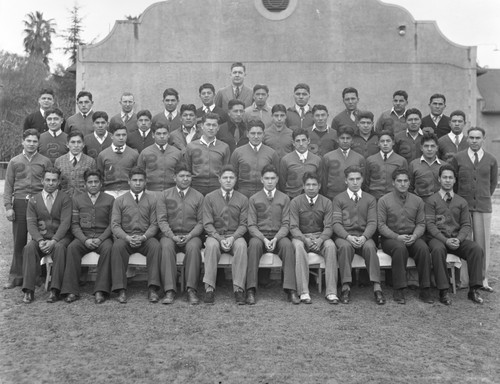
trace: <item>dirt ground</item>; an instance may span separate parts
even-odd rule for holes
[[[372,299],[371,289],[354,287],[351,305],[331,306],[311,287],[313,304],[294,306],[286,301],[279,287],[259,289],[256,306],[236,306],[229,285],[218,286],[215,306],[188,306],[183,295],[171,306],[147,303],[145,282],[132,282],[129,289],[129,304],[121,305],[114,298],[98,306],[93,303],[92,282],[84,286],[81,300],[71,304],[60,302],[48,305],[45,301],[48,295],[41,287],[36,290],[34,303],[24,306],[20,289],[0,291],[0,383],[315,383],[500,383],[500,220],[497,215],[494,219],[492,240],[493,258],[490,275],[490,285],[497,291],[493,294],[483,293],[484,305],[476,305],[467,299],[467,290],[458,290],[450,307],[424,304],[417,299],[418,291],[410,291],[408,303],[404,306],[392,302],[392,289],[384,287],[388,301],[385,306],[377,306]],[[0,216],[0,283],[7,281],[12,246],[11,229],[2,209]],[[495,212],[500,212],[500,204],[495,204]]]

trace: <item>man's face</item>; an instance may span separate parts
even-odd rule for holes
[[[162,146],[166,145],[168,141],[169,136],[169,132],[167,128],[165,127],[160,127],[159,129],[158,127],[154,133],[154,139],[156,144]]]
[[[96,133],[98,136],[102,136],[105,135],[106,132],[108,127],[108,123],[104,118],[100,117],[93,122],[93,125]]]
[[[39,141],[36,135],[30,135],[23,139],[22,143],[24,151],[29,155],[30,155],[36,152],[38,148],[38,145]]]
[[[303,186],[305,193],[309,198],[313,198],[318,195],[320,187],[318,180],[314,179],[307,179],[304,184]]]
[[[273,122],[276,127],[280,128],[285,125],[286,115],[285,113],[281,111],[276,111],[272,116]]]
[[[417,115],[419,114],[411,114],[407,116],[406,122],[408,127],[408,131],[414,133],[418,132],[420,128],[421,122],[421,118]]]
[[[346,93],[343,98],[343,101],[345,106],[348,111],[353,111],[357,109],[357,105],[359,101],[359,99],[356,93]]]
[[[442,114],[446,106],[443,98],[435,98],[429,103],[430,111],[431,109],[431,114],[435,116],[438,116]]]
[[[148,131],[151,127],[152,123],[148,116],[144,115],[141,115],[137,120],[137,125],[138,129],[144,132]]]
[[[293,143],[295,150],[300,153],[305,153],[308,149],[310,141],[306,136],[307,135],[297,135]]]
[[[235,104],[229,111],[229,116],[231,120],[235,123],[239,123],[242,122],[243,117],[244,113],[244,106],[240,104]]]
[[[176,184],[176,185],[179,189],[184,190],[189,187],[190,187],[192,179],[192,176],[191,172],[182,170],[175,175],[174,176],[174,180]]]
[[[167,111],[170,113],[174,112],[176,110],[178,103],[178,99],[173,95],[167,95],[163,100],[164,106],[166,111]]]
[[[240,86],[243,84],[245,76],[245,71],[243,67],[235,67],[231,69],[230,77],[233,85],[236,86]]]
[[[350,147],[351,149],[352,141],[353,137],[349,134],[343,133],[338,137],[338,141],[339,145],[342,150],[348,150]]]
[[[396,113],[401,114],[405,111],[408,104],[408,102],[403,96],[397,95],[393,97],[393,107]]]
[[[358,121],[357,126],[359,130],[362,135],[367,135],[371,134],[373,127],[373,121],[368,118],[362,118]]]
[[[456,135],[460,135],[462,133],[465,126],[465,120],[463,116],[455,115],[450,119],[450,123],[449,123],[452,133]]]
[[[236,183],[236,175],[231,171],[226,171],[219,177],[219,181],[222,189],[227,192],[232,191]]]
[[[255,103],[258,107],[262,107],[265,106],[268,97],[268,93],[263,89],[259,89],[254,92],[253,97]]]
[[[54,105],[54,97],[50,94],[43,94],[39,97],[38,101],[40,108],[44,110],[44,111],[49,109],[50,108]]]
[[[384,153],[388,153],[392,151],[393,145],[394,144],[392,138],[388,135],[382,135],[379,139],[378,143],[380,150]]]
[[[451,191],[456,181],[453,171],[449,170],[443,170],[442,174],[441,175],[438,179],[442,189],[447,192]]]
[[[47,193],[51,193],[55,192],[58,188],[60,182],[58,173],[54,173],[46,172],[44,175],[42,182],[43,188]]]
[[[85,181],[85,185],[87,192],[93,195],[97,194],[101,189],[102,185],[101,181],[98,176],[92,175],[88,177],[86,183]]]
[[[401,174],[397,176],[395,180],[393,180],[393,185],[396,191],[400,193],[405,193],[408,191],[409,185],[409,179],[408,175],[402,174]]]
[[[210,141],[212,141],[215,137],[219,129],[218,121],[215,119],[206,119],[202,126],[203,133],[206,139]]]
[[[134,97],[131,95],[127,96],[122,96],[121,99],[120,104],[123,112],[128,114],[129,113],[131,112],[133,108],[135,103],[134,101]]]
[[[81,96],[77,101],[77,106],[80,111],[82,114],[86,114],[92,109],[93,103],[88,96]]]
[[[278,181],[278,177],[276,173],[274,172],[265,172],[261,179],[262,184],[263,184],[266,191],[271,191],[275,189],[277,185]]]
[[[310,93],[305,89],[298,88],[294,93],[294,96],[295,102],[299,107],[303,107],[307,105],[310,97]]]
[[[182,113],[181,118],[182,125],[188,129],[190,129],[195,125],[196,121],[196,113],[190,110],[186,110]]]
[[[133,193],[138,194],[144,191],[145,190],[146,182],[144,175],[140,174],[134,174],[128,181],[130,188]]]
[[[52,131],[56,132],[61,129],[61,127],[63,120],[60,116],[54,113],[52,113],[46,117],[46,121],[48,128]]]
[[[471,150],[474,151],[478,151],[482,146],[484,141],[484,137],[481,131],[477,130],[470,130],[468,134],[467,141]]]
[[[435,142],[434,140],[429,140],[424,142],[421,146],[421,150],[423,155],[426,160],[434,160],[437,154],[438,150],[438,146]]]
[[[353,192],[358,192],[361,188],[363,181],[363,176],[358,172],[350,172],[347,177],[346,180],[346,184],[349,190]]]
[[[205,88],[201,90],[200,94],[200,98],[202,102],[205,106],[210,106],[214,103],[214,99],[215,95],[213,91],[209,88]]]
[[[316,110],[313,116],[314,122],[317,128],[325,128],[327,127],[327,123],[328,115],[327,111],[323,110]]]
[[[127,131],[124,127],[124,129],[119,129],[115,131],[111,137],[113,145],[117,147],[121,147],[126,144],[127,135]]]
[[[67,146],[71,154],[75,156],[79,155],[83,151],[84,145],[82,138],[79,136],[74,136],[69,139]]]
[[[262,128],[260,127],[251,127],[248,133],[248,136],[250,144],[254,146],[257,146],[261,144],[263,139],[264,133]]]

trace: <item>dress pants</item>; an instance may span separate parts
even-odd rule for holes
[[[291,241],[286,236],[277,242],[273,253],[277,253],[278,257],[282,260],[283,266],[283,273],[284,277],[283,282],[283,289],[288,290],[296,290],[297,288],[295,270],[296,260]],[[248,264],[246,282],[248,288],[258,288],[258,272],[260,259],[264,252],[264,242],[260,239],[253,236],[250,240],[248,250]]]
[[[51,289],[61,290],[65,267],[65,256],[66,248],[71,241],[71,237],[67,236],[56,243],[51,253],[47,254],[43,254],[40,250],[38,242],[32,239],[24,248],[23,255],[23,284],[22,289],[25,293],[28,290],[34,291],[37,277],[40,276],[41,271],[40,262],[41,258],[50,255],[53,261],[52,270]]]
[[[13,206],[15,217],[15,219],[12,224],[14,248],[10,272],[10,278],[20,280],[23,278],[23,250],[27,243],[27,237],[28,233],[27,228],[26,214],[28,201],[25,199],[14,199]]]
[[[140,253],[146,256],[147,261],[148,287],[154,286],[161,287],[160,270],[160,265],[161,251],[159,241],[155,238],[149,238],[138,247],[133,249],[124,239],[118,239],[114,241],[111,252],[111,269],[112,285],[111,290],[114,291],[128,288],[127,287],[127,280],[126,273],[130,255],[134,253]]]
[[[191,288],[197,290],[199,282],[201,267],[201,251],[202,243],[200,237],[193,237],[183,246],[179,246],[170,238],[162,237],[160,241],[162,253],[161,256],[161,269],[160,269],[162,285],[165,292],[169,290],[177,291],[176,282],[177,273],[176,256],[176,252],[185,252],[184,263],[184,269],[186,285],[186,288]]]
[[[362,256],[365,261],[366,266],[369,276],[370,282],[375,283],[380,283],[380,265],[377,253],[377,248],[374,241],[371,239],[367,239],[363,246],[363,247],[355,249],[346,239],[339,238],[334,241],[337,247],[337,253],[339,269],[340,273],[341,283],[352,283],[352,261],[355,254]]]
[[[234,242],[231,250],[223,253],[233,253],[232,268],[233,285],[243,289],[245,288],[245,284],[248,260],[247,255],[247,245],[244,238],[237,238]],[[220,242],[212,237],[207,237],[205,244],[204,262],[205,272],[203,282],[215,288],[216,284],[217,268],[218,261],[220,260],[221,254]]]
[[[459,247],[455,250],[448,250],[445,243],[435,238],[432,238],[429,243],[434,275],[438,289],[449,289],[449,280],[447,270],[446,258],[448,252],[454,254],[467,261],[469,276],[469,283],[470,287],[483,286],[483,278],[484,252],[478,244],[470,240],[465,240],[461,242]]]
[[[338,270],[338,264],[335,245],[332,239],[328,239],[323,242],[320,253],[325,259],[325,271],[326,289],[325,296],[332,294],[337,294]],[[295,251],[296,261],[296,268],[297,290],[299,295],[309,293],[309,269],[307,253],[306,247],[302,240],[294,239],[291,241]],[[314,238],[318,236],[313,236],[310,238]],[[309,237],[309,234],[304,235]]]
[[[403,242],[396,239],[390,239],[382,237],[382,248],[384,252],[391,256],[392,260],[393,289],[401,289],[407,287],[406,269],[408,257],[412,257],[414,259],[418,273],[419,281],[419,288],[430,288],[430,281],[431,259],[428,246],[422,238],[417,239],[412,245],[406,246]]]
[[[72,294],[79,295],[80,290],[79,286],[79,282],[81,274],[81,262],[84,255],[92,251],[85,246],[80,240],[74,239],[67,248],[66,255],[66,263],[61,291],[62,294]],[[93,251],[99,254],[97,269],[97,274],[94,289],[94,294],[99,291],[107,293],[110,293],[111,283],[111,252],[113,241],[109,238],[102,242],[98,248]]]

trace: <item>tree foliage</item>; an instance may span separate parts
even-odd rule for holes
[[[65,54],[70,54],[70,65],[75,65],[77,60],[78,54],[78,45],[84,45],[85,43],[81,36],[83,31],[82,23],[83,19],[80,15],[80,11],[81,7],[76,3],[75,3],[70,11],[70,27],[64,31],[65,33],[61,35],[66,41],[66,45],[63,49]]]
[[[53,19],[45,20],[42,12],[37,11],[34,13],[30,13],[26,15],[27,19],[23,21],[25,26],[24,32],[25,36],[23,41],[25,50],[28,54],[31,60],[36,61],[42,61],[48,68],[49,60],[49,56],[51,52],[52,44],[52,36],[55,32],[55,24]]]

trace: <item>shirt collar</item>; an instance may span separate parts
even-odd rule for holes
[[[42,196],[44,200],[46,200],[49,193],[44,190],[42,190]],[[58,191],[57,189],[53,192],[52,193],[52,194],[54,201],[57,196]]]
[[[211,145],[215,146],[216,145],[216,141],[217,139],[215,138],[209,143],[206,141],[204,136],[203,135],[200,139],[200,143],[201,143],[207,146],[208,148]]]
[[[327,129],[323,131],[318,129],[315,124],[314,124],[311,130],[313,131],[315,130],[319,132],[329,132],[330,127],[327,124],[326,128]]]
[[[421,162],[425,162],[429,165],[433,165],[431,164],[437,163],[441,165],[441,162],[439,158],[437,157],[430,163],[426,160],[424,156],[422,155],[420,158],[420,164]]]
[[[484,151],[481,147],[477,152],[479,159],[481,159],[484,154]],[[469,148],[468,149],[468,154],[470,158],[474,158],[474,153],[476,153]]]
[[[116,147],[112,142],[111,147],[113,151],[113,152],[117,152],[116,151],[118,147]],[[121,148],[121,151],[124,152],[127,146],[126,145],[125,143]]]
[[[99,196],[100,194],[100,191],[96,193],[95,196],[96,200]],[[90,199],[92,199],[92,195],[91,194],[87,192],[87,196],[88,195]]]
[[[227,192],[221,188],[222,197],[225,198],[227,193],[229,193],[230,198],[231,198],[234,192],[234,189],[228,192]]]
[[[23,152],[22,152],[26,159],[28,159],[28,161],[31,161],[35,156],[38,152],[39,151],[35,151],[31,157],[27,155],[25,151],[23,149]]]
[[[319,196],[319,194],[318,194],[313,198],[312,199],[314,204],[315,204]],[[303,195],[305,196],[308,203],[310,203],[311,199],[310,197],[305,194]]]
[[[258,111],[262,110],[265,111],[269,111],[271,108],[267,103],[261,108],[258,107],[255,102],[252,105],[252,110],[254,111]]]
[[[387,158],[388,158],[395,152],[392,150],[388,153],[387,154]],[[381,154],[382,159],[384,159],[384,153],[381,151],[379,151],[380,156]]]
[[[297,151],[296,152],[299,158],[299,160],[303,160],[307,161],[308,153],[308,149],[306,152],[302,153],[302,154]]]
[[[182,131],[187,134],[193,133],[193,131],[196,131],[196,125],[193,125],[188,131],[187,129],[183,124],[182,129]]]
[[[454,143],[455,139],[455,135],[456,137],[457,135],[456,136],[453,132],[449,132],[451,133],[448,133],[448,137],[450,138],[453,143]],[[463,132],[458,135],[459,141],[461,142],[464,136]]]
[[[165,150],[167,148],[168,144],[169,143],[165,144],[164,143],[163,148]],[[161,150],[160,145],[159,146],[156,142],[155,144],[158,148],[159,149]]]
[[[177,110],[172,111],[174,112],[169,112],[166,110],[164,110],[164,114],[167,119],[168,119],[169,114],[173,115],[172,116],[172,120],[173,119],[177,116],[178,113]]]
[[[94,130],[94,135],[97,140],[104,140],[106,139],[108,135],[108,131],[106,131],[102,138],[99,137],[95,131]]]
[[[307,113],[310,109],[310,108],[309,104],[307,104],[303,107],[298,106],[300,105],[295,104],[295,108],[296,110],[299,114],[299,116],[301,112],[301,108],[304,108],[304,113]]]
[[[78,162],[79,162],[82,156],[82,153],[77,154],[79,155],[74,156],[74,155],[69,152],[69,158],[71,162],[75,156],[76,157],[77,161]]]
[[[122,121],[124,117],[128,117],[129,119],[132,118],[132,117],[134,113],[133,111],[132,111],[128,113],[126,113],[122,111],[121,114]]]
[[[400,115],[398,115],[394,108],[395,107],[393,107],[390,114],[394,114],[398,119],[404,118],[406,114],[407,109],[405,109],[403,113]]]
[[[93,112],[92,109],[88,111],[85,115],[86,117],[90,116]],[[80,113],[83,118],[83,116],[84,114],[80,111],[79,113]]]
[[[444,199],[446,192],[442,189],[441,189],[438,191],[442,199],[444,200]],[[448,192],[452,198],[454,197],[454,193],[452,189],[451,191]]]
[[[138,199],[140,200],[144,192],[144,191],[141,192],[136,195],[138,195]],[[135,196],[136,194],[130,190],[130,193],[133,199],[135,200]]]
[[[270,191],[273,199],[276,192],[276,188],[274,189],[273,190],[269,191],[264,188],[263,190],[266,196],[270,195],[269,194]]]
[[[176,186],[177,191],[179,194],[180,195],[181,190],[184,194],[185,195],[186,195],[189,189],[189,187],[185,188],[187,189],[182,190],[180,189]]]
[[[354,196],[354,192],[352,191],[348,188],[346,189],[348,190],[346,190],[350,199],[352,200]],[[362,190],[360,189],[357,193],[358,197],[361,198],[362,196]]]
[[[252,144],[248,143],[249,145],[252,149],[252,150],[256,151],[255,150],[256,147],[257,151],[259,151],[262,145],[262,143],[261,143],[257,146],[253,146]]]
[[[145,132],[139,129],[138,128],[139,135],[142,137],[147,137],[149,134],[151,130],[152,129],[149,129],[146,131]]]
[[[50,134],[54,137],[57,137],[62,134],[62,130],[60,129],[56,131],[55,132],[51,130],[49,130]]]
[[[420,135],[422,135],[422,131],[419,127],[419,129],[415,137],[415,138],[412,136],[408,129],[407,128],[406,133],[407,137],[410,137],[415,140]]]

